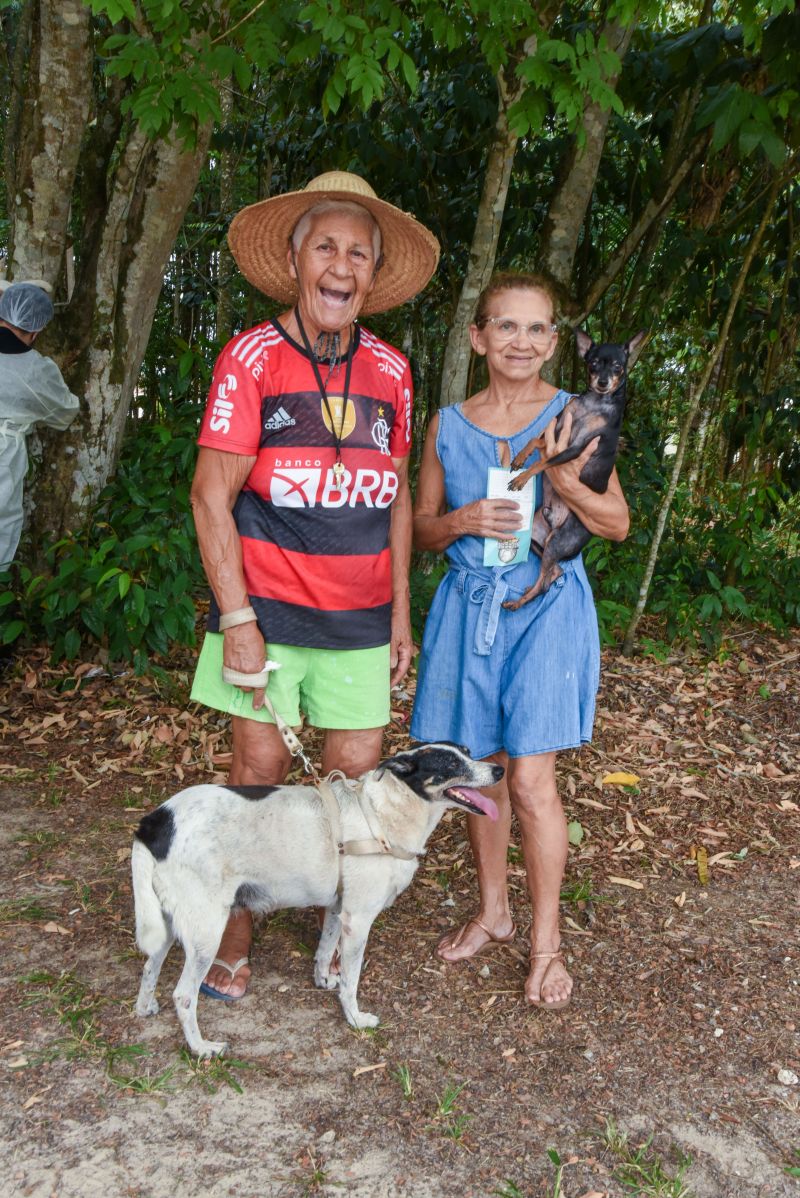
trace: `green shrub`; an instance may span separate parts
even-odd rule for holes
[[[126,440],[118,474],[101,495],[90,519],[80,531],[49,546],[45,554],[49,570],[35,574],[26,566],[17,567],[7,579],[10,588],[0,597],[0,639],[7,644],[16,640],[49,643],[54,660],[73,659],[85,650],[101,646],[111,660],[131,660],[139,673],[147,667],[149,653],[167,654],[172,644],[194,645],[195,609],[192,594],[205,584],[189,506],[189,490],[195,462],[196,413],[192,411],[172,429],[162,425],[136,425]]]

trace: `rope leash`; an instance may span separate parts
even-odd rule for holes
[[[340,860],[338,892],[342,889],[341,857],[345,855],[363,856],[368,855],[389,855],[402,860],[416,860],[419,854],[392,845],[381,829],[377,816],[362,787],[347,778],[341,770],[333,770],[323,779],[304,749],[302,743],[292,728],[275,708],[265,688],[264,702],[290,755],[300,760],[306,773],[311,777],[328,817],[336,853]],[[331,783],[339,779],[356,798],[372,837],[342,841],[341,810]],[[281,665],[268,659],[260,672],[247,674],[223,665],[222,676],[224,682],[237,686],[266,688],[270,672]],[[256,615],[251,606],[221,615],[219,621],[220,630],[256,620]]]

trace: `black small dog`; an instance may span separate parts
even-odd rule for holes
[[[626,398],[626,372],[630,353],[638,348],[646,333],[642,330],[624,344],[595,344],[583,330],[576,330],[579,353],[586,361],[589,377],[589,389],[569,401],[556,420],[556,436],[560,434],[567,411],[572,413],[572,425],[568,447],[548,460],[542,458],[509,483],[510,491],[521,490],[529,478],[553,466],[575,459],[583,452],[589,442],[599,435],[599,443],[580,473],[580,481],[597,493],[605,492],[615,462]],[[534,519],[532,546],[542,559],[540,575],[535,585],[527,590],[518,601],[504,603],[505,608],[516,610],[547,590],[562,573],[559,562],[575,557],[590,539],[592,535],[556,492],[545,473],[543,481],[543,502]],[[533,450],[541,447],[541,439],[536,437],[511,462],[511,470],[520,470]]]

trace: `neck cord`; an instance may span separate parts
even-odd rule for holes
[[[335,426],[333,415],[316,357],[311,345],[297,306],[294,313],[303,342],[310,359],[319,391],[327,413],[336,451],[336,459],[333,470],[336,487],[341,487],[345,468],[342,461],[342,436],[347,412],[354,344],[354,337],[350,335],[346,359],[346,368],[342,399],[342,410],[338,433]]]

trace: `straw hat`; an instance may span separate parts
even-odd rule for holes
[[[251,283],[267,295],[289,305],[297,300],[297,285],[289,274],[287,254],[291,233],[304,213],[323,200],[340,200],[357,203],[373,215],[381,231],[383,263],[362,309],[362,314],[386,311],[412,298],[426,286],[438,264],[440,248],[436,237],[412,216],[378,197],[366,181],[352,172],[333,171],[317,176],[304,189],[273,197],[243,209],[232,221],[228,234],[229,245],[240,270]]]

